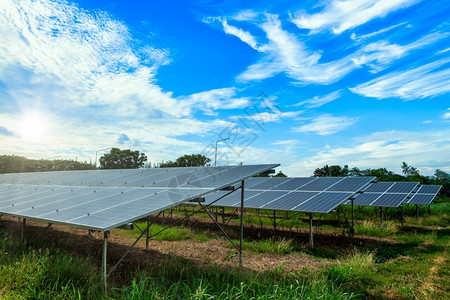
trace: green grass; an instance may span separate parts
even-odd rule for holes
[[[196,233],[193,229],[182,226],[173,226],[175,227],[170,227],[151,238],[160,241],[181,241],[186,240],[207,241],[211,239],[206,233]],[[165,225],[157,224],[152,224],[149,230],[149,235],[152,235],[160,231],[166,227]],[[142,232],[136,227],[131,231],[121,230],[120,233],[138,237]],[[137,225],[144,231],[146,227],[146,222],[138,222]]]
[[[315,272],[307,274],[296,274],[291,276],[281,277],[270,272],[256,274],[252,273],[246,274],[235,270],[225,271],[215,266],[203,269],[196,267],[189,263],[182,265],[178,262],[173,261],[165,264],[158,274],[153,275],[142,272],[132,278],[131,286],[119,289],[114,289],[111,295],[111,299],[349,299],[356,298],[357,294],[343,286],[334,278],[330,278],[321,272]]]
[[[256,253],[269,253],[284,254],[288,254],[294,252],[298,247],[293,239],[287,239],[283,237],[272,239],[266,239],[251,241],[244,241],[243,248],[244,246],[245,251],[248,251]],[[235,244],[239,244],[238,240],[234,240]]]
[[[394,235],[397,231],[397,226],[392,222],[385,222],[382,224],[378,224],[374,222],[370,221],[364,221],[355,226],[355,233],[361,235],[366,235],[378,237],[386,237]]]
[[[100,279],[96,268],[92,268],[92,263],[84,259],[78,258],[58,249],[37,248],[32,245],[22,244],[8,239],[4,233],[0,232],[0,298],[5,299],[62,299],[89,298],[98,294],[98,288],[95,283],[99,282]]]

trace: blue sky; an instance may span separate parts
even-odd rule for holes
[[[391,0],[291,1],[192,1],[21,1],[3,0],[0,11],[0,154],[13,154],[36,158],[63,158],[94,161],[96,150],[112,147],[128,148],[145,152],[152,163],[175,159],[183,154],[202,153],[214,160],[215,140],[229,138],[219,143],[218,164],[281,163],[280,170],[291,176],[310,176],[316,167],[335,164],[369,168],[385,167],[399,173],[402,160],[418,168],[425,175],[432,175],[436,169],[450,170],[450,1]]]

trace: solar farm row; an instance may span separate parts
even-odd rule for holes
[[[0,214],[6,214],[49,222],[67,224],[72,226],[102,231],[108,230],[196,198],[202,197],[214,191],[234,184],[245,179],[276,167],[278,165],[251,165],[249,166],[189,168],[151,169],[137,170],[83,171],[5,174],[0,175]]]

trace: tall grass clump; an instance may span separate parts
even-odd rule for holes
[[[356,225],[355,228],[355,233],[361,235],[366,235],[378,237],[385,237],[394,235],[397,231],[397,228],[394,223],[390,222],[385,222],[382,224],[378,224],[371,221],[366,220],[361,223]]]
[[[48,248],[40,248],[31,244],[25,244],[9,239],[4,234],[0,238],[0,273],[1,291],[2,297],[16,299],[61,299],[88,298],[97,297],[101,289],[95,286],[100,280],[97,270],[90,261],[73,256],[61,250]]]
[[[248,251],[256,253],[266,253],[287,254],[291,253],[296,250],[296,246],[293,239],[289,239],[284,237],[272,239],[266,239],[251,241],[244,241],[243,247],[245,251]],[[240,242],[237,240],[232,240],[237,244]],[[233,246],[227,243],[228,248]]]

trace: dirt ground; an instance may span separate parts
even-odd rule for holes
[[[222,239],[215,239],[204,242],[190,240],[182,241],[160,241],[150,240],[149,249],[146,251],[145,237],[138,242],[134,248],[118,267],[115,277],[128,274],[130,270],[150,270],[175,257],[189,261],[198,266],[217,265],[224,268],[234,268],[238,266],[239,256],[235,249],[227,246],[228,242]],[[100,269],[102,252],[103,232],[96,232],[89,234],[87,230],[61,225],[53,225],[44,231],[48,224],[27,219],[26,234],[26,239],[40,239],[40,242],[62,248],[77,255],[89,257],[97,261]],[[284,255],[276,254],[262,254],[246,252],[244,248],[243,272],[260,272],[269,270],[282,269],[284,273],[304,269],[316,269],[331,263],[329,260],[317,258],[302,251]],[[350,237],[334,231],[320,230],[314,237],[315,244],[320,251],[332,251],[337,249],[344,251],[355,246],[370,243],[395,243],[389,239],[375,239],[364,237]],[[297,239],[307,247],[309,236],[309,230],[303,228],[292,230],[280,228],[275,232],[268,226],[245,228],[244,235],[248,239],[277,236]],[[121,234],[113,229],[108,240],[108,267],[113,266],[134,242],[134,238],[125,234]],[[0,220],[0,228],[6,230],[12,236],[20,238],[21,226],[17,218],[2,216]],[[197,218],[193,221],[187,221],[197,230],[216,230],[214,224],[206,218]],[[237,233],[239,228],[236,224],[225,227],[231,232]],[[221,233],[217,229],[217,234]]]

